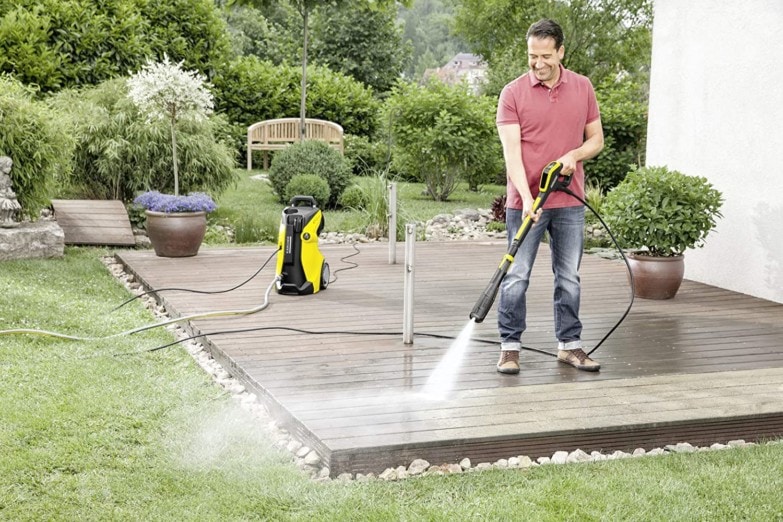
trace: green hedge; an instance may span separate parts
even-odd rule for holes
[[[137,0],[0,0],[0,72],[8,72],[24,83],[37,85],[45,92],[75,86],[97,84],[107,79],[124,75],[139,68],[149,57],[160,58],[166,53],[173,62],[184,61],[186,67],[211,76],[217,66],[227,60],[230,52],[230,42],[225,23],[211,0],[173,0],[159,1]]]
[[[68,175],[73,147],[73,142],[64,119],[60,114],[45,103],[37,100],[35,91],[10,78],[0,75],[0,146],[0,156],[8,156],[14,161],[11,173],[12,187],[22,208],[22,213],[30,217],[36,217],[44,206],[48,205],[57,177]]]
[[[235,143],[241,157],[245,154],[246,130],[250,124],[266,120],[287,117],[298,117],[300,112],[301,67],[282,65],[278,66],[251,56],[236,59],[219,71],[213,80],[216,111],[226,114],[233,127]],[[308,67],[308,84],[306,108],[306,117],[331,121],[341,125],[345,133],[368,136],[375,132],[379,107],[370,90],[354,79],[319,66]]]

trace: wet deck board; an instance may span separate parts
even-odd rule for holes
[[[404,246],[398,245],[397,264],[389,265],[386,244],[359,245],[359,255],[348,245],[321,246],[333,272],[357,262],[358,267],[336,273],[337,280],[324,291],[312,296],[271,295],[269,308],[253,315],[192,320],[190,330],[206,335],[212,354],[265,400],[274,413],[329,463],[332,473],[378,471],[422,457],[433,463],[452,462],[466,456],[477,462],[518,455],[543,456],[559,449],[614,450],[680,442],[709,443],[739,438],[752,439],[783,434],[783,305],[685,280],[676,298],[668,301],[636,300],[630,316],[594,355],[603,365],[599,374],[581,372],[558,363],[551,355],[525,350],[522,355],[522,371],[517,377],[497,374],[496,309],[478,326],[462,358],[458,367],[446,372],[456,379],[428,394],[426,385],[453,342],[436,336],[456,337],[467,323],[468,314],[504,254],[503,242],[426,242],[415,246],[415,344],[402,344]],[[175,287],[208,290],[226,290],[251,276],[274,251],[273,247],[238,249],[203,249],[196,258],[158,258],[152,252],[122,251],[117,255],[143,281],[152,288]],[[623,263],[586,255],[582,266],[584,339],[591,348],[625,311],[630,296]],[[274,261],[255,279],[233,292],[205,295],[176,291],[161,292],[162,301],[175,316],[219,310],[244,310],[259,306],[274,275]],[[528,295],[528,329],[522,341],[527,346],[554,353],[551,274],[547,248],[542,248]]]

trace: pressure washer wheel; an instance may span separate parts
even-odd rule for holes
[[[321,281],[321,289],[326,289],[329,283],[330,277],[330,271],[328,263],[324,262],[322,266]]]

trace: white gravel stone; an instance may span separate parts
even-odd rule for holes
[[[563,464],[567,462],[568,456],[568,452],[564,451],[557,451],[552,455],[551,459],[551,463],[556,464]]]
[[[315,450],[312,450],[306,454],[304,458],[304,462],[309,465],[314,466],[320,464],[321,458]]]
[[[533,464],[532,460],[527,456],[521,455],[523,456],[518,456],[519,462],[518,467],[523,468],[528,468],[532,466]]]
[[[446,471],[449,473],[462,473],[463,469],[460,464],[451,463],[451,464],[446,465]]]
[[[591,460],[591,456],[579,448],[570,453],[567,457],[566,462],[571,463],[576,463],[587,462]]]
[[[416,459],[408,466],[408,473],[413,476],[414,475],[418,475],[422,473],[430,467],[430,463],[423,459]]]
[[[466,470],[471,468],[471,461],[469,458],[465,458],[461,460],[459,464],[463,470]]]
[[[378,476],[382,480],[397,480],[397,473],[395,469],[393,468],[388,468]]]
[[[509,464],[507,459],[500,459],[494,463],[495,467],[502,469],[508,468]]]

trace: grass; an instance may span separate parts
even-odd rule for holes
[[[219,209],[210,216],[210,223],[233,224],[237,232],[236,243],[275,242],[281,214],[286,204],[280,202],[268,182],[255,178],[263,172],[240,170],[237,184],[218,198]],[[446,202],[437,202],[423,194],[424,185],[420,183],[397,182],[398,213],[405,222],[423,222],[440,213],[452,213],[459,208],[490,208],[494,198],[505,192],[505,186],[485,185],[477,192],[468,191],[467,184],[461,183]],[[359,210],[324,210],[324,228],[326,232],[335,231],[363,233],[367,226],[367,216]],[[368,188],[372,183],[371,178],[357,177],[355,183]],[[209,244],[221,244],[227,241],[220,235],[206,239]]]
[[[433,520],[780,520],[783,516],[782,480],[783,444],[575,465],[545,466],[528,470],[498,470],[459,475],[422,477],[399,482],[314,482],[298,471],[289,454],[277,449],[261,421],[244,410],[206,375],[181,346],[149,352],[174,338],[167,330],[149,330],[135,335],[94,341],[63,341],[52,337],[21,335],[0,337],[0,520]],[[101,337],[154,321],[151,314],[136,302],[110,314],[110,310],[128,297],[127,291],[110,275],[100,260],[109,250],[68,247],[64,259],[0,262],[0,328],[42,328],[80,336]],[[267,211],[277,219],[281,206],[251,180],[246,179],[221,201],[223,217]],[[450,211],[451,206],[418,199],[420,186],[400,185],[400,196],[417,216]],[[484,206],[481,194],[457,194],[452,208]]]

